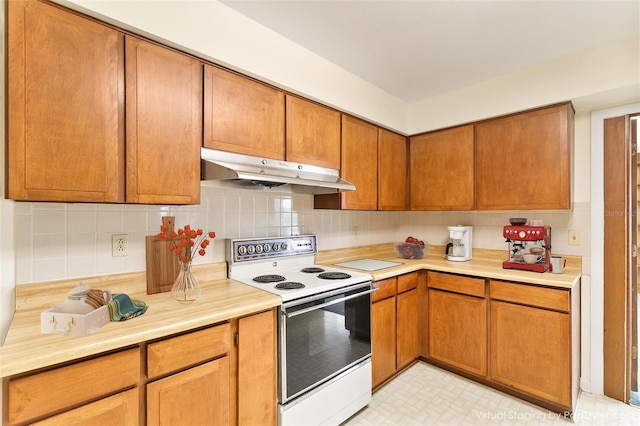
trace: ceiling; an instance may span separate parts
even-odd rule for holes
[[[234,0],[221,2],[240,13],[389,93],[409,103],[447,92],[531,66],[583,51],[589,48],[634,35],[640,36],[640,0],[616,1],[515,0],[493,1],[370,0],[274,1],[267,0],[257,1]]]

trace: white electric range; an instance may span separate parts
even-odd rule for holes
[[[371,295],[376,289],[371,286],[372,278],[369,274],[316,265],[317,241],[315,234],[285,237],[232,239],[227,241],[228,278],[280,296],[283,302],[278,309],[277,347],[278,351],[278,424],[284,426],[338,425],[370,403],[372,382],[371,357]]]

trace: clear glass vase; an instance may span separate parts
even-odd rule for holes
[[[192,267],[191,263],[181,263],[180,267],[181,267],[180,271],[173,285],[171,290],[173,298],[180,303],[185,304],[191,303],[196,300],[201,296],[201,289],[192,271]]]

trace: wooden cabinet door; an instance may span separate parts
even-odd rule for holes
[[[340,169],[341,143],[341,113],[328,108],[287,94],[286,99],[286,161],[297,162],[335,169]]]
[[[126,104],[127,202],[151,204],[198,204],[200,199],[200,148],[202,144],[202,64],[197,60],[169,49],[131,37],[126,37]]]
[[[571,172],[570,149],[573,143],[573,128],[574,112],[570,103],[564,104],[486,121],[476,124],[476,205],[478,210],[541,209],[569,209],[571,204]]]
[[[56,426],[60,425],[91,426],[97,425],[104,426],[111,426],[134,425],[139,423],[139,409],[138,388],[134,388],[93,402],[80,407],[32,424],[39,426]]]
[[[379,129],[378,138],[378,210],[393,210],[402,211],[406,210],[407,202],[407,142],[406,137],[389,131],[384,129]]]
[[[410,210],[472,210],[474,206],[474,138],[473,125],[467,125],[411,137],[409,141],[410,160],[409,165],[410,193]]]
[[[490,379],[496,382],[571,409],[571,343],[570,314],[563,313],[498,301],[490,301]]]
[[[396,372],[396,298],[394,296],[383,300],[373,303],[371,312],[372,330],[371,342],[372,346],[372,384],[373,388],[377,387]]]
[[[428,295],[429,329],[429,357],[465,371],[484,377],[487,375],[487,314],[486,299],[480,298],[433,289],[429,289]]]
[[[7,120],[8,138],[8,197],[17,200],[87,202],[123,202],[125,198],[124,187],[124,89],[122,84],[124,75],[123,36],[114,30],[99,24],[37,1],[9,1],[8,6],[8,113]]]
[[[420,277],[420,272],[412,272],[414,273],[409,273],[401,275],[397,277],[397,292],[400,293],[417,288],[419,283]]]
[[[397,327],[396,367],[399,370],[411,363],[418,357],[419,345],[419,322],[418,299],[418,290],[414,289],[397,295],[396,317]]]
[[[228,425],[230,421],[230,391],[229,356],[221,358],[147,384],[147,425],[151,426],[160,425],[200,425],[204,426],[213,425]]]
[[[285,108],[284,93],[268,86],[227,71],[205,64],[204,72],[204,147],[238,153],[284,160],[285,154]]]
[[[378,173],[377,157],[378,131],[377,127],[361,120],[343,114],[342,119],[342,154],[341,177],[354,184],[356,191],[345,191],[340,193],[342,200],[341,209],[366,210],[377,210],[377,191]]]
[[[276,389],[276,321],[275,312],[273,310],[238,319],[238,329],[238,421],[238,425],[275,425],[277,401]]]

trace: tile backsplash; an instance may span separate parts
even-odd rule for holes
[[[206,263],[224,261],[224,239],[238,237],[281,236],[304,233],[318,234],[319,250],[392,242],[412,235],[436,245],[446,244],[448,237],[447,225],[474,225],[473,248],[507,249],[501,234],[502,226],[508,223],[508,217],[525,217],[542,220],[552,227],[552,252],[583,256],[583,272],[588,274],[590,215],[590,203],[577,203],[572,211],[426,212],[391,212],[314,210],[312,195],[265,191],[202,187],[201,205],[187,206],[175,206],[17,202],[15,206],[16,266],[16,284],[141,271],[145,269],[145,236],[158,234],[162,216],[171,215],[176,217],[176,227],[182,227],[186,224],[208,231],[215,231],[217,235],[212,247],[203,258],[197,256],[193,263]],[[128,255],[124,257],[111,257],[111,238],[113,234],[128,234]],[[568,246],[568,230],[578,230],[582,244],[578,246]]]

